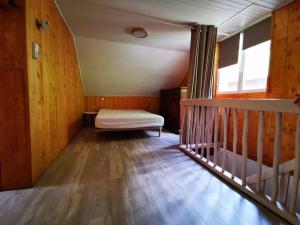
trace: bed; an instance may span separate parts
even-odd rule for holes
[[[95,127],[96,131],[117,131],[140,130],[158,130],[160,137],[161,135],[161,131],[164,124],[164,119],[162,116],[151,113],[144,110],[129,110],[107,109],[101,109],[98,113],[95,119]]]

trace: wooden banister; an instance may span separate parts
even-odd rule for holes
[[[257,192],[261,192],[261,182],[262,168],[263,152],[264,136],[263,131],[264,133],[264,113],[262,110],[259,114],[258,135],[257,133],[257,173],[256,186],[256,190]],[[248,179],[247,182],[248,184]]]
[[[265,99],[184,99],[181,104],[183,115],[183,120],[181,126],[180,149],[233,185],[254,199],[282,217],[293,223],[299,223],[300,221],[296,212],[300,171],[300,107],[295,105],[293,100]],[[295,145],[295,158],[285,163],[279,164],[282,134],[282,119],[284,113],[291,113],[297,115],[297,123]],[[266,112],[272,112],[276,114],[275,121],[271,121],[275,126],[273,168],[263,169],[263,159],[265,119]],[[249,123],[258,122],[258,128],[255,134],[257,138],[257,157],[256,166],[257,170],[255,174],[248,176],[248,149]],[[241,167],[237,168],[238,150],[238,113],[243,113],[242,134],[242,145]],[[227,159],[228,155],[228,135],[230,126],[228,121],[232,121],[233,134],[232,145],[232,156],[231,160]],[[265,190],[266,180],[272,180],[272,192],[271,196],[266,196]],[[249,111],[255,111],[259,113],[258,121],[249,121]],[[237,170],[241,170],[241,177],[237,177]],[[213,147],[213,163],[211,160],[211,150]],[[229,120],[229,115],[233,115],[232,120]],[[289,182],[292,175],[293,181]],[[252,184],[256,184],[252,190]],[[288,190],[291,190],[290,197]],[[218,155],[222,157],[219,160]],[[227,164],[231,161],[231,165]]]
[[[218,141],[219,125],[219,108],[215,107],[215,116],[214,133],[214,166],[216,166],[217,162],[217,157],[218,145]]]
[[[278,189],[278,181],[279,165],[279,161],[281,146],[282,127],[282,114],[281,112],[277,112],[276,115],[276,129],[275,134],[274,151],[273,168],[273,172],[272,195],[272,203],[274,203],[277,201]]]
[[[225,170],[227,155],[227,142],[228,134],[227,136],[228,126],[228,116],[229,110],[226,108],[224,108],[223,111],[223,135],[224,133],[223,140],[223,150],[222,167],[222,172],[226,171]]]
[[[244,112],[244,121],[243,128],[242,145],[242,153],[243,157],[242,170],[242,185],[245,186],[246,186],[247,167],[248,151],[248,142],[249,118],[249,112],[250,111],[246,110]]]
[[[272,112],[291,113],[299,114],[300,107],[294,104],[294,100],[290,99],[182,99],[181,102],[181,106],[185,106],[194,105],[192,106],[200,105],[198,106],[222,107],[234,109],[238,109],[258,111]]]
[[[237,149],[238,133],[237,135],[238,129],[238,127],[237,112],[235,108],[233,111],[233,128],[234,132],[233,137],[233,155],[232,172],[232,178],[233,180],[236,174],[236,163],[237,153]]]
[[[295,153],[294,172],[294,176],[292,188],[292,194],[290,207],[290,211],[293,215],[295,213],[296,209],[297,198],[299,181],[300,167],[300,114],[298,114],[297,119],[297,123],[295,139],[296,144],[295,145]]]

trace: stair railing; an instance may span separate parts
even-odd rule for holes
[[[264,99],[249,99],[245,100],[237,99],[183,99],[181,104],[183,115],[181,115],[180,149],[225,180],[274,212],[291,223],[298,224],[300,221],[300,216],[296,211],[298,194],[300,167],[300,107],[294,104],[292,100]],[[286,163],[280,164],[280,154],[282,146],[282,118],[285,113],[296,114],[295,151],[294,159]],[[249,111],[255,111],[259,112],[258,123],[257,138],[257,155],[256,159],[257,169],[255,175],[247,176],[248,151],[249,121]],[[271,112],[275,113],[275,121],[271,121],[275,124],[274,146],[273,165],[271,169],[263,170],[264,133],[266,112]],[[238,113],[243,113],[242,137],[242,151],[241,177],[237,177],[238,135]],[[229,115],[231,111],[232,115],[232,162],[229,172],[227,159],[228,149]],[[272,194],[269,196],[264,193],[264,182],[269,179],[272,181]],[[288,196],[288,194],[291,200],[288,204],[286,200]],[[219,160],[218,154],[221,150],[222,155]],[[293,182],[288,182],[291,176],[293,177]],[[251,184],[255,184],[255,188],[251,188]]]

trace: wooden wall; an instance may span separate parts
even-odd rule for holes
[[[295,94],[300,94],[300,11],[300,1],[295,1],[272,13],[273,14],[271,58],[267,92],[263,93],[227,94],[217,94],[215,98],[278,98],[282,99],[289,98],[295,98]],[[287,114],[283,116],[283,131],[281,157],[281,161],[286,161],[292,159],[294,156],[294,149],[295,131],[296,117]],[[265,147],[264,152],[264,162],[267,164],[272,164],[275,127],[274,125],[275,117],[274,113],[266,113],[266,118],[264,134]],[[254,112],[250,112],[250,128],[248,144],[249,142],[249,155],[255,158],[256,154],[256,138],[258,114]],[[241,136],[242,130],[241,125],[243,121],[243,115],[239,113],[239,121],[240,127],[238,132]],[[230,128],[229,137],[229,144],[232,144],[233,131]],[[241,144],[239,141],[238,146],[241,150]],[[230,124],[232,124],[232,118],[230,118]]]
[[[271,60],[267,94],[269,98],[295,98],[295,94],[300,94],[300,1],[297,0],[278,10],[273,13],[272,45],[271,50]],[[281,159],[284,161],[294,158],[294,145],[296,125],[296,117],[288,114],[283,116],[283,126],[282,149]],[[265,135],[269,137],[269,148],[273,146],[273,139],[275,131],[274,124],[270,125],[270,121],[268,125],[269,132]],[[275,120],[275,115],[271,114],[267,114],[271,120]]]
[[[294,98],[296,94],[300,94],[300,24],[300,1],[295,1],[273,13],[272,51],[271,64],[268,89],[268,97],[273,98]]]
[[[29,95],[31,147],[32,167],[32,176],[34,181],[42,174],[49,165],[59,154],[81,127],[82,123],[82,113],[84,109],[84,94],[72,35],[66,26],[53,0],[27,0],[27,14],[26,18],[28,67],[28,77]],[[32,42],[38,43],[41,47],[41,58],[37,60],[32,58]],[[42,31],[37,29],[36,24],[36,20],[41,18],[49,22],[49,26],[47,30]]]
[[[25,38],[25,0],[18,1],[19,8],[17,9],[7,4],[7,1],[0,1],[0,91],[0,178],[0,189],[6,190],[18,187],[27,187],[31,186],[31,173],[30,150],[28,105],[27,84]]]
[[[118,109],[141,109],[154,113],[159,113],[159,97],[153,96],[114,96],[116,97],[110,96],[86,96],[85,99],[85,110],[88,111],[98,111],[98,110],[103,108]]]

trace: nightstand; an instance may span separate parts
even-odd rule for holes
[[[98,112],[83,112],[83,116],[84,126],[90,127],[94,125],[95,118]]]

